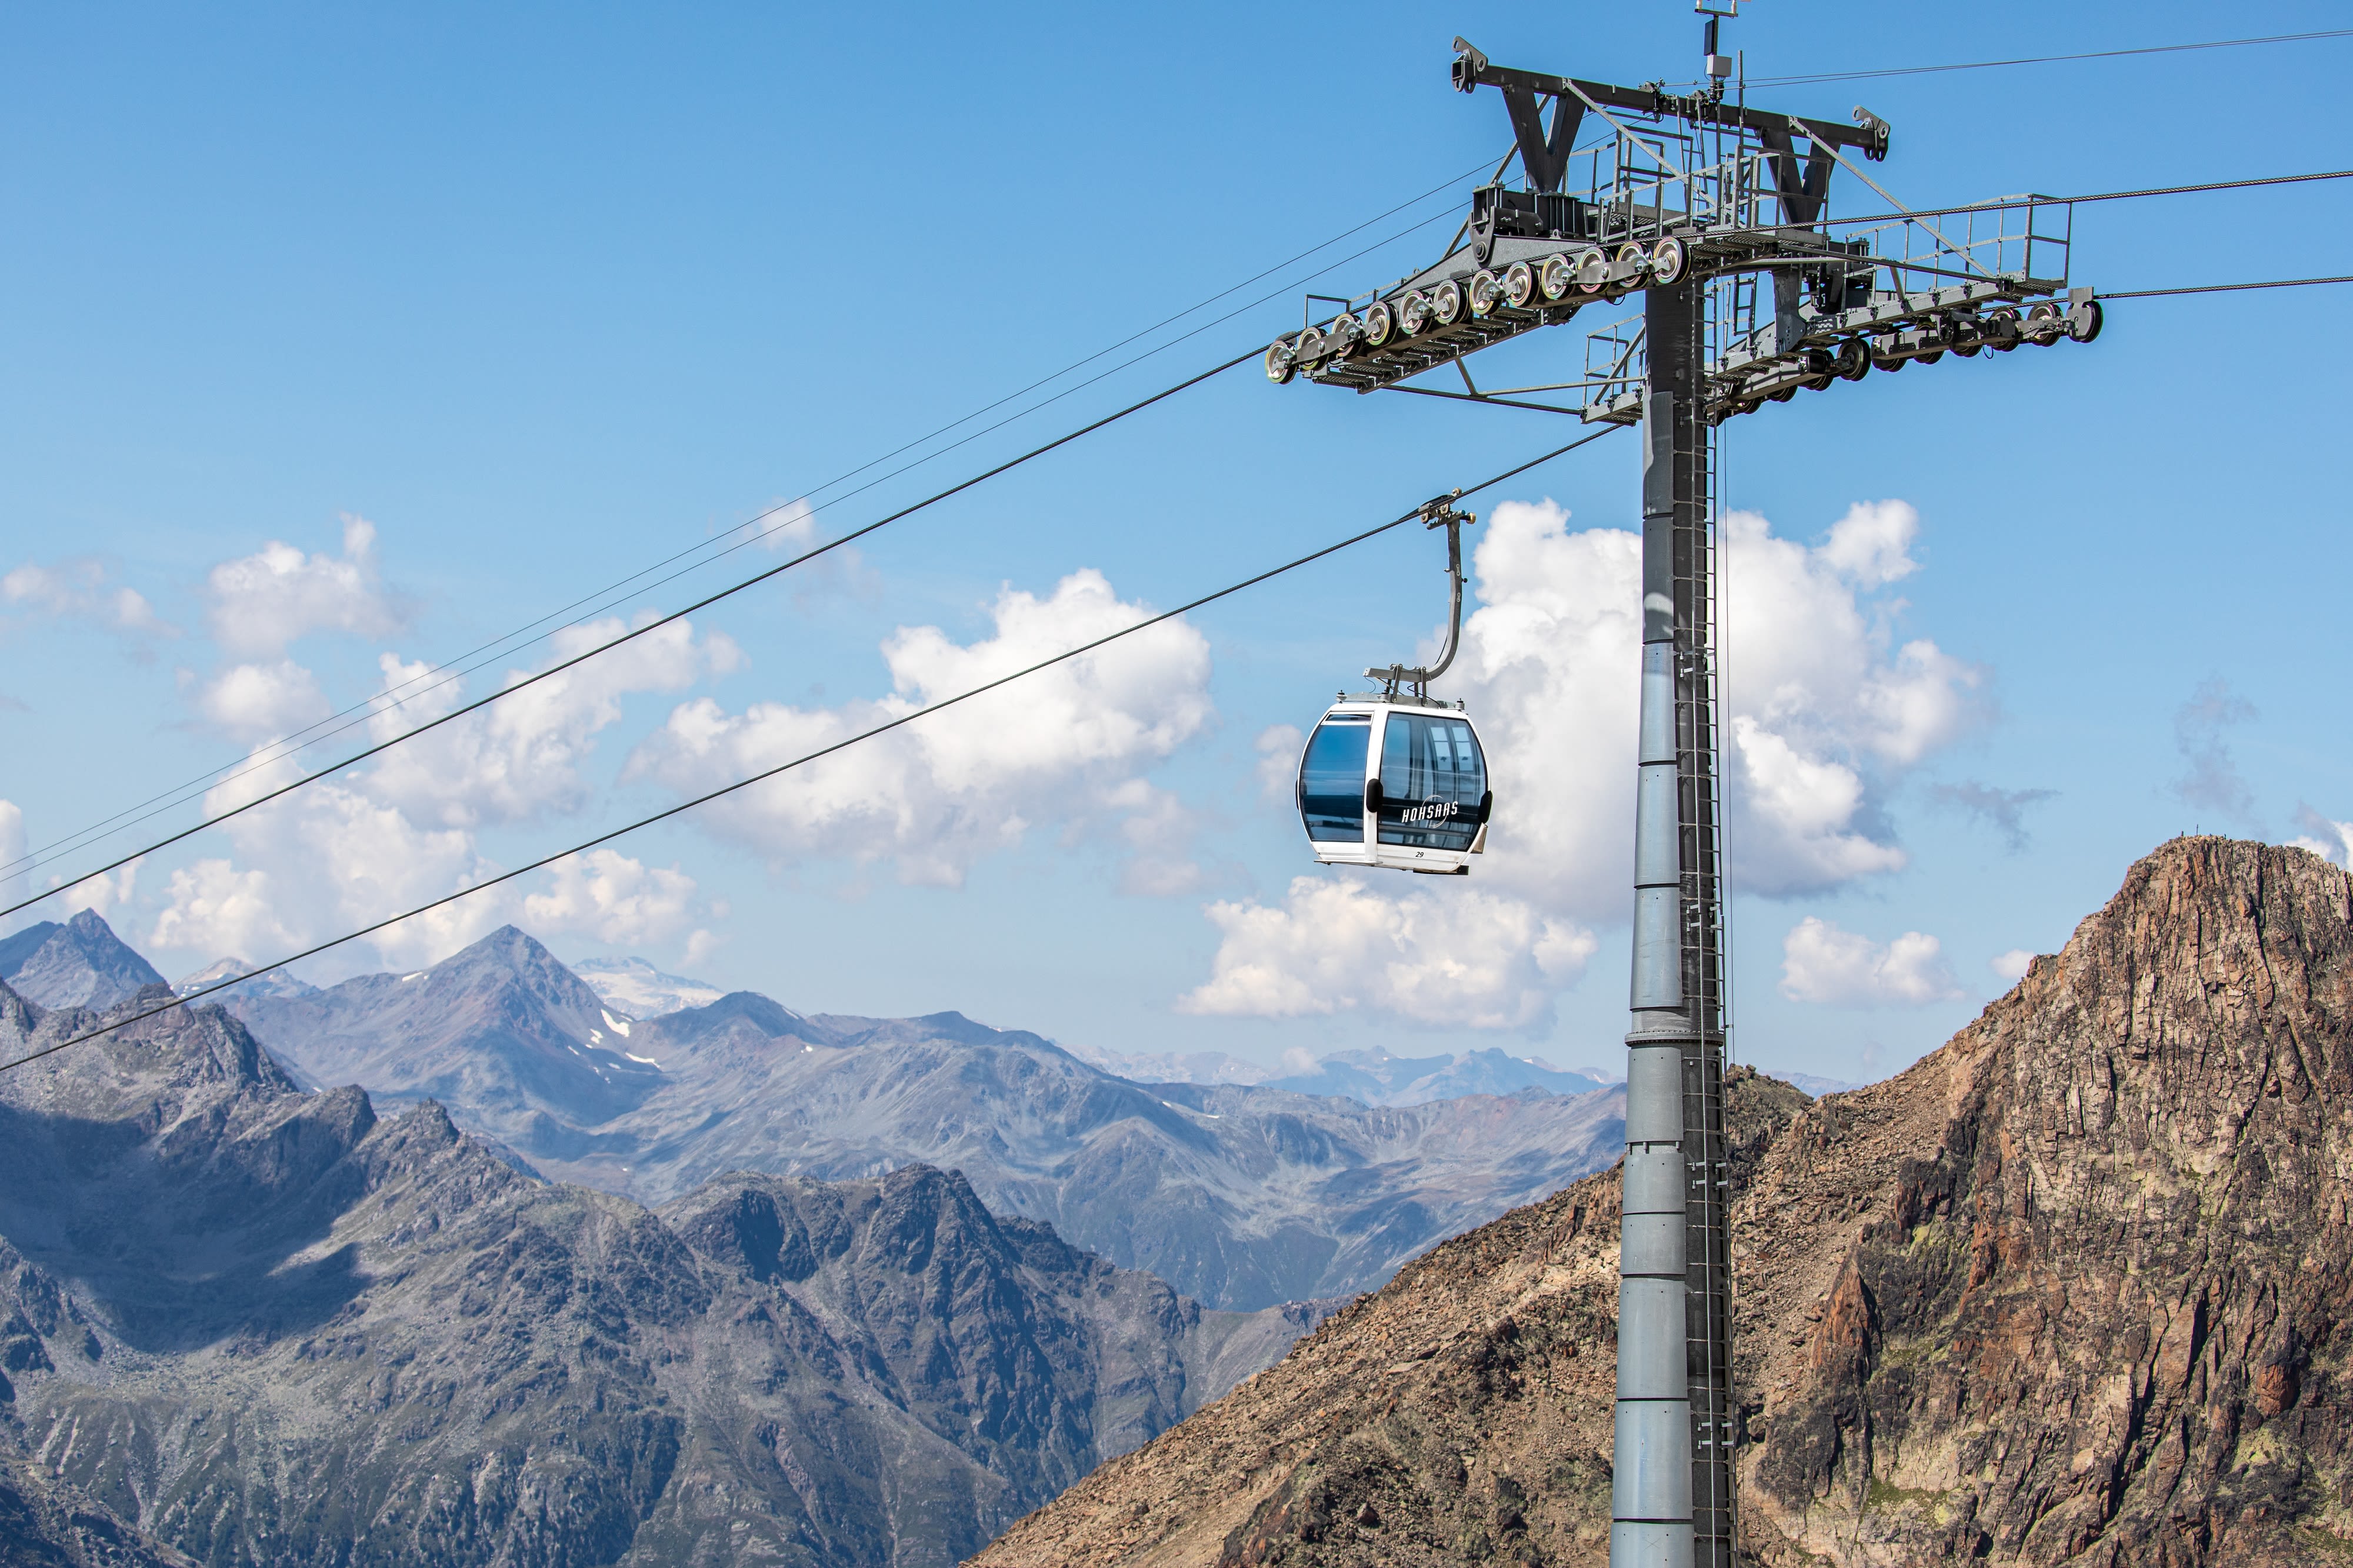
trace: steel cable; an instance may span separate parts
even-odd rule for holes
[[[299,730],[237,761],[208,771],[100,821],[0,864],[0,878],[31,871],[86,844],[171,809],[200,793],[333,738],[384,710],[385,698],[398,698],[389,706],[398,708],[554,634],[552,628],[518,644],[517,639],[595,601],[605,600],[585,618],[607,613],[625,595],[665,584],[768,535],[774,529],[760,530],[655,583],[641,584],[643,577],[709,551],[722,540],[777,516],[874,468],[1076,371],[1435,195],[1485,168],[1479,165],[1065,367],[809,489],[795,500],[762,509],[716,539],[699,542],[467,651],[421,674]],[[1099,374],[855,489],[808,508],[802,515],[813,515],[1007,426],[1289,291],[1288,284]],[[1436,219],[1424,219],[1308,275],[1304,282],[1392,244]],[[65,882],[50,893],[78,885]]]
[[[1419,506],[1399,516],[1123,628],[890,720],[849,737],[684,801],[568,847],[228,979],[171,999],[105,1026],[73,1036],[0,1065],[2,1074],[68,1048],[193,1004],[214,994],[274,972],[446,906],[776,777],[1148,629],[1421,519]],[[1609,425],[1463,489],[1458,495],[1467,497],[1500,484],[1622,428]]]

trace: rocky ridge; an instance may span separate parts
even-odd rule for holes
[[[2353,882],[2303,850],[2186,837],[2135,865],[2116,898],[1949,1043],[1889,1081],[1814,1102],[1753,1075],[1736,1074],[1737,1347],[1746,1432],[1740,1490],[1746,1549],[1773,1568],[1959,1562],[2183,1568],[2353,1561],[2353,1392],[2346,1386],[2353,1180]],[[1214,1406],[1079,1483],[975,1560],[988,1568],[1603,1563],[1608,1543],[1618,1191],[1611,1171],[1436,1248]]]
[[[54,1563],[173,1561],[122,1521],[216,1568],[332,1562],[352,1568],[525,1563],[946,1565],[1113,1454],[1146,1439],[1281,1351],[1318,1310],[1222,1314],[1066,1244],[1044,1225],[992,1215],[960,1175],[920,1166],[848,1184],[744,1173],[703,1185],[664,1208],[522,1174],[429,1102],[386,1120],[357,1088],[305,1093],[225,1011],[201,1006],[153,1018],[0,1078],[0,1518],[19,1495]],[[0,1050],[12,1057],[100,1020],[88,1010],[43,1011],[0,986]]]
[[[1530,1088],[1397,1107],[1241,1085],[1141,1084],[1088,1065],[1034,1033],[990,1028],[952,1012],[898,1021],[799,1013],[753,992],[641,1020],[621,1016],[525,933],[508,927],[426,972],[361,977],[301,998],[238,997],[233,1009],[308,1084],[360,1083],[385,1102],[441,1101],[461,1126],[501,1141],[544,1173],[659,1203],[730,1170],[759,1170],[831,1180],[873,1177],[915,1163],[961,1169],[991,1209],[1037,1219],[1120,1266],[1150,1270],[1203,1302],[1240,1310],[1347,1293],[1377,1284],[1425,1247],[1603,1165],[1622,1142],[1622,1090],[1557,1096]]]

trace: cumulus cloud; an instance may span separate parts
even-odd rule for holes
[[[318,782],[225,825],[236,858],[203,861],[173,874],[151,940],[158,946],[210,956],[280,952],[484,881],[499,869],[477,847],[479,827],[577,806],[587,794],[581,771],[600,732],[621,719],[623,699],[635,692],[676,690],[742,662],[733,642],[678,622],[385,754],[376,763]],[[693,879],[605,848],[550,868],[536,891],[504,886],[395,926],[367,940],[386,963],[431,963],[518,914],[550,931],[578,931],[621,943],[666,939],[691,923]],[[274,731],[324,702],[301,668],[282,660],[235,668],[206,689],[206,712],[257,734]],[[430,668],[385,653],[379,661],[384,683],[368,721],[373,738],[385,741],[453,709],[465,696],[457,681],[427,689]],[[216,815],[296,777],[297,765],[263,749],[255,766],[209,791],[206,810]],[[568,629],[554,639],[552,662],[610,639],[625,628],[614,619]]]
[[[526,921],[536,933],[579,932],[613,944],[639,944],[668,940],[691,922],[695,879],[675,868],[650,868],[608,847],[563,859],[549,868],[550,886],[522,900]]]
[[[1989,967],[1999,977],[2007,982],[2014,983],[2023,978],[2037,955],[2032,951],[2021,948],[2010,950],[1995,956],[1989,961]]]
[[[60,889],[57,907],[67,916],[88,910],[103,917],[132,900],[142,858],[132,861],[112,873],[97,875],[73,884],[66,884],[61,877],[52,877],[49,880],[50,889]]]
[[[268,953],[273,956],[292,951],[298,944],[297,934],[280,918],[269,875],[259,869],[239,869],[227,858],[207,858],[173,871],[165,893],[166,905],[150,933],[149,942],[157,948],[226,955]]]
[[[1281,723],[1261,731],[1253,745],[1260,757],[1256,767],[1263,798],[1290,806],[1294,802],[1294,786],[1304,741],[1303,732],[1296,726]]]
[[[977,859],[1019,842],[1033,826],[1063,832],[1168,809],[1155,796],[1132,789],[1140,769],[1165,757],[1210,722],[1208,643],[1190,626],[1175,620],[702,808],[699,821],[780,861],[807,857],[892,861],[902,881],[956,887]],[[882,699],[819,709],[764,702],[733,715],[708,697],[685,703],[634,752],[628,773],[691,795],[773,767],[1145,618],[1146,607],[1120,600],[1101,574],[1089,568],[1064,577],[1047,597],[1007,586],[992,606],[993,635],[961,645],[935,626],[900,628],[881,648],[893,689]],[[1137,873],[1146,883],[1171,884],[1165,867]]]
[[[332,709],[311,670],[282,658],[268,664],[237,664],[218,673],[203,689],[198,704],[206,718],[240,740],[248,742],[281,737],[306,727],[327,716]]]
[[[385,753],[372,775],[372,793],[421,820],[453,828],[521,820],[578,805],[587,791],[578,769],[598,735],[622,718],[622,700],[634,693],[683,690],[706,675],[725,674],[740,667],[744,658],[733,641],[717,631],[698,639],[690,622],[678,620]],[[428,683],[429,667],[385,654],[379,658],[384,683],[369,721],[373,740],[386,741],[454,710],[466,699],[462,682]],[[617,617],[565,628],[553,637],[550,665],[616,638],[627,628]],[[507,677],[510,685],[524,677],[517,670]]]
[[[103,563],[87,557],[46,565],[25,563],[0,575],[0,605],[90,619],[118,630],[158,636],[178,636],[177,628],[160,619],[143,595],[128,586],[108,587],[109,574]]]
[[[1784,938],[1783,994],[1794,1001],[1857,1008],[1894,1005],[1921,1005],[1957,997],[1961,994],[1936,937],[1911,931],[1883,945],[1816,917],[1807,917]]]
[[[370,637],[392,635],[406,619],[405,608],[387,594],[381,582],[375,550],[376,529],[365,518],[344,516],[342,554],[309,553],[280,541],[270,541],[259,552],[216,565],[207,576],[208,620],[215,641],[234,657],[274,656],[301,636],[326,629]]]
[[[1978,717],[1981,673],[1923,637],[1898,641],[1892,629],[1904,606],[1882,592],[1915,571],[1916,513],[1901,501],[1856,504],[1812,546],[1779,538],[1753,512],[1726,518],[1724,545],[1730,868],[1737,889],[1782,897],[1818,891],[1900,869],[1907,863],[1882,804],[1893,783],[1963,732]],[[1466,698],[1488,752],[1497,811],[1486,854],[1471,879],[1492,918],[1504,903],[1514,911],[1496,931],[1580,930],[1629,916],[1639,667],[1640,536],[1620,529],[1572,531],[1556,505],[1505,502],[1481,527],[1473,560],[1477,601],[1447,693]],[[1312,941],[1254,947],[1269,931],[1315,932],[1330,879],[1295,882],[1281,906],[1215,905],[1223,940],[1199,1007],[1280,1014],[1289,994],[1274,969],[1312,963]],[[1261,782],[1269,796],[1289,805],[1296,731],[1261,735]],[[1465,895],[1454,886],[1391,896],[1379,877],[1345,906],[1400,919],[1406,908]],[[1516,1017],[1520,1008],[1495,1004],[1482,1017]],[[1420,959],[1434,969],[1449,961],[1434,947]],[[1529,952],[1521,973],[1546,974]],[[1304,966],[1293,977],[1314,991]]]
[[[2202,682],[2175,713],[2174,725],[2177,747],[2186,770],[2172,784],[2174,794],[2187,804],[2242,819],[2250,816],[2253,803],[2253,789],[2236,767],[2229,742],[2229,731],[2257,717],[2253,705],[2232,693],[2227,682],[2218,678]]]
[[[1440,1027],[1529,1028],[1549,1022],[1553,994],[1576,980],[1597,946],[1593,933],[1567,921],[1541,917],[1526,902],[1466,889],[1387,896],[1353,876],[1340,879],[1298,878],[1280,907],[1250,902],[1214,902],[1208,912],[1223,937],[1209,979],[1178,1003],[1187,1013],[1282,1017],[1365,1010]]]
[[[2306,804],[2300,804],[2296,815],[2297,825],[2306,831],[2288,842],[2339,865],[2353,864],[2353,823],[2331,819]]]

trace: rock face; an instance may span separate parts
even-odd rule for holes
[[[993,1217],[959,1175],[920,1166],[850,1184],[745,1174],[706,1184],[663,1209],[520,1174],[429,1102],[386,1121],[357,1088],[306,1094],[219,1008],[164,1015],[0,1078],[0,1522],[20,1497],[65,1563],[164,1561],[123,1521],[216,1568],[332,1563],[353,1568],[749,1563],[943,1568],[1112,1454],[1145,1440],[1280,1352],[1317,1312],[1218,1313],[1064,1243],[1043,1225]],[[83,1009],[45,1014],[0,986],[0,1049],[10,1057],[98,1021]]]
[[[532,939],[510,927],[417,976],[365,976],[301,999],[240,998],[232,1005],[272,1051],[313,1084],[360,1083],[380,1098],[440,1100],[461,1126],[501,1139],[544,1173],[659,1203],[727,1171],[761,1170],[833,1180],[872,1177],[916,1162],[962,1170],[991,1209],[1037,1219],[1123,1267],[1145,1268],[1207,1303],[1241,1310],[1373,1287],[1429,1244],[1554,1189],[1613,1160],[1622,1141],[1622,1090],[1559,1097],[1533,1089],[1394,1108],[1237,1085],[1140,1084],[1088,1066],[1034,1033],[988,1028],[952,1012],[903,1021],[798,1014],[753,992],[645,1020],[617,1015]]]
[[[1767,1564],[2304,1564],[2353,1558],[2353,1390],[2347,1387],[2353,1187],[2353,883],[2305,851],[2194,837],[2172,842],[2134,868],[2116,899],[1951,1042],[1888,1082],[1810,1104],[1785,1086],[1736,1073],[1737,1352],[1748,1419],[1741,1496],[1746,1548]],[[1221,1402],[1082,1482],[979,1556],[988,1565],[1601,1563],[1607,1555],[1617,1225],[1614,1171],[1436,1248]]]
[[[610,1014],[598,995],[530,936],[509,925],[429,969],[405,975],[371,974],[300,996],[241,995],[228,1004],[280,1057],[317,1084],[361,1084],[376,1097],[399,1104],[434,1099],[454,1108],[466,1125],[536,1156],[566,1154],[574,1130],[604,1123],[643,1102],[663,1081],[651,1059],[628,1050],[628,1022]]]
[[[44,921],[0,940],[0,977],[18,994],[44,1007],[85,1006],[106,1008],[130,997],[145,985],[162,984],[164,978],[143,957],[118,939],[105,921],[92,910],[82,910],[64,924]]]
[[[193,1560],[126,1524],[101,1505],[60,1482],[12,1451],[15,1444],[0,1443],[0,1568],[195,1568]]]

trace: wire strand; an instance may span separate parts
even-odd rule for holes
[[[277,740],[255,752],[207,771],[85,827],[62,836],[0,866],[0,878],[37,869],[98,838],[147,820],[210,788],[291,756],[345,731],[384,709],[384,698],[399,696],[395,707],[404,705],[554,634],[554,627],[518,645],[515,640],[596,600],[607,600],[585,619],[605,613],[623,591],[641,592],[640,580],[674,563],[712,550],[719,542],[804,503],[853,478],[1053,382],[1305,259],[1482,172],[1484,160],[1471,169],[1363,222],[1032,383],[807,490],[793,500],[762,509],[715,539],[702,541],[472,648],[421,674]],[[1275,297],[1271,293],[1185,333],[944,447],[902,466],[858,489],[808,508],[805,515],[811,515],[955,449],[1116,373],[1163,352]],[[1422,220],[1362,250],[1321,268],[1303,282],[1398,241],[1433,220]],[[659,586],[764,537],[774,530],[764,530],[707,556],[705,560],[648,586]],[[416,691],[408,689],[438,675],[443,678]]]
[[[1819,220],[1826,225],[1903,221],[1916,217],[1989,213],[2041,205],[2079,205],[2353,178],[2353,169],[2266,176],[2132,190],[2061,196],[2026,195],[1952,206],[1823,218]]]
[[[2101,300],[2134,299],[2309,286],[2353,283],[2353,275],[2181,287],[2113,292],[2099,291],[2094,297]]]
[[[0,1064],[0,1074],[12,1071],[73,1046],[109,1035],[150,1018],[190,1005],[206,996],[339,947],[718,800],[1153,627],[1420,519],[1419,507],[1393,519],[1132,625],[870,728],[865,731],[673,805],[554,853],[259,967]],[[1462,497],[1480,493],[1612,433],[1620,426],[1609,425],[1461,489]]]
[[[0,909],[0,917],[10,915],[224,822],[465,716],[867,535],[1256,358],[1263,351],[1254,348],[863,526],[512,683],[451,711],[197,823],[83,875],[75,882],[53,888]]]
[[[2293,34],[2094,51],[2043,57],[2031,57],[1942,65],[1807,74],[1749,79],[1746,85],[1751,88],[1789,86],[1883,79],[2054,63],[2061,63],[2352,37],[2353,29],[2332,29]]]

